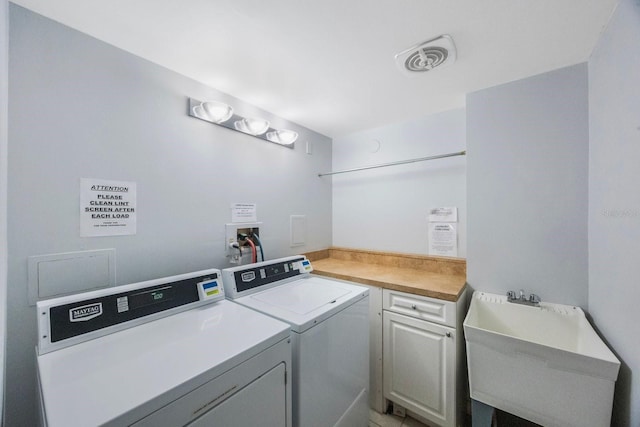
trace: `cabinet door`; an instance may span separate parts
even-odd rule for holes
[[[383,386],[385,398],[394,402],[440,426],[455,426],[455,367],[456,335],[454,329],[387,311],[383,311]]]

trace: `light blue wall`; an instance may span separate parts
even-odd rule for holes
[[[458,228],[458,257],[466,258],[466,159],[462,156],[337,175],[333,176],[333,245],[338,246],[420,254],[428,254],[428,214],[430,209],[438,207],[457,207],[459,215]],[[333,145],[333,170],[341,170],[461,151],[465,149],[465,109],[456,109],[404,122],[354,133],[335,138]]]
[[[0,426],[3,425],[5,357],[6,313],[7,245],[6,211],[7,207],[6,195],[7,191],[7,144],[8,102],[8,74],[9,24],[8,1],[0,0],[0,118]]]
[[[475,289],[502,294],[511,289],[536,293],[544,300],[587,308],[587,278],[588,125],[587,64],[580,64],[472,93],[467,96],[467,158],[468,254],[467,271],[468,283]]]
[[[36,313],[27,303],[27,257],[33,255],[105,248],[116,248],[117,284],[122,284],[211,267],[227,267],[224,251],[224,224],[231,221],[230,204],[236,202],[256,202],[259,221],[263,222],[260,236],[270,258],[329,247],[331,243],[331,184],[318,178],[317,173],[331,168],[331,139],[257,110],[210,88],[16,6],[11,6],[9,148],[9,259],[7,381],[7,424],[13,426],[34,426],[35,401],[34,347],[36,342]],[[130,236],[87,238],[79,237],[79,180],[83,177],[137,182],[137,235]],[[245,115],[260,115],[283,127],[292,126],[300,135],[299,144],[292,150],[186,116],[188,98],[213,99],[229,102]],[[293,214],[307,215],[307,246],[290,248],[289,217]],[[313,156],[305,153],[306,141],[313,143]]]
[[[34,411],[33,347],[35,343],[35,313],[26,303],[26,256],[46,253],[112,247],[117,249],[119,284],[225,263],[222,224],[229,221],[229,202],[258,202],[258,213],[266,228],[262,238],[274,257],[295,252],[287,244],[289,214],[308,214],[310,243],[296,252],[323,248],[331,244],[331,179],[318,179],[316,173],[350,165],[341,160],[331,165],[331,144],[329,139],[300,127],[301,143],[293,152],[186,117],[186,97],[217,97],[232,103],[232,98],[12,5],[11,37],[9,208],[9,252],[7,425],[31,425]],[[631,373],[640,367],[640,349],[634,328],[640,319],[634,303],[640,299],[637,254],[640,231],[639,167],[640,58],[640,6],[636,0],[623,0],[587,66],[583,64],[473,93],[467,97],[466,125],[468,156],[452,166],[466,169],[467,182],[455,188],[467,192],[468,221],[468,281],[474,288],[498,293],[522,287],[549,300],[587,307],[594,321],[623,362],[614,406],[614,426],[640,426],[640,380]],[[139,214],[137,236],[81,239],[78,232],[78,179],[82,177],[137,181]],[[401,127],[368,131],[341,138],[345,142],[365,143],[344,150],[353,160],[390,161],[429,153],[407,151],[409,147],[383,145],[382,155],[366,154],[368,139],[404,132]],[[333,183],[344,195],[357,194],[360,184],[354,177]],[[340,197],[335,230],[348,225],[346,198]],[[393,236],[381,242],[367,241],[365,247],[396,251]],[[366,184],[368,198],[376,179],[383,183],[391,175],[381,172]],[[314,156],[304,154],[304,141],[314,142]],[[339,233],[347,239],[336,243],[351,246],[354,235]],[[412,180],[424,173],[411,169]],[[412,221],[420,227],[421,215]],[[0,150],[7,143],[0,137]]]
[[[640,300],[640,189],[640,3],[636,0],[622,0],[600,40],[589,62],[590,149],[589,172],[589,311],[595,323],[623,363],[618,380],[614,410],[614,426],[640,426],[640,334],[638,330],[640,315],[638,304]]]

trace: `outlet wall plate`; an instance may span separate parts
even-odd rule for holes
[[[406,409],[403,407],[395,403],[393,403],[393,415],[404,418],[406,417]]]

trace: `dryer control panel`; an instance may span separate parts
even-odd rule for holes
[[[210,269],[187,274],[169,277],[42,301],[37,303],[39,340],[38,345],[39,355],[49,352],[163,317],[225,298],[220,271],[216,269]]]
[[[313,270],[311,263],[306,257],[300,255],[241,266],[225,269],[222,271],[227,297],[233,299],[261,290],[265,289],[274,283],[294,277],[309,273]]]

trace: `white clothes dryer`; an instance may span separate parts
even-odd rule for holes
[[[294,256],[222,270],[228,297],[238,303],[288,323],[291,327],[293,347],[293,425],[300,427],[367,426],[369,417],[368,402],[369,368],[369,288],[310,275],[312,264],[303,256]]]
[[[224,299],[224,293],[219,270],[212,269],[38,302],[39,340],[37,351],[38,392],[41,424],[52,427],[121,426],[217,426],[233,427],[254,425],[277,427],[292,426],[291,399],[291,345],[289,325]]]

